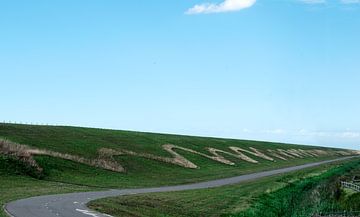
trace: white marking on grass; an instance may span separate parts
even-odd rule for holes
[[[92,216],[95,217],[100,217],[95,213],[94,212],[87,210],[77,209],[75,210],[86,215]]]
[[[82,213],[83,213],[83,214],[95,217],[105,216],[108,217],[113,217],[113,216],[106,214],[99,214],[95,212],[87,210],[77,209],[75,210]]]

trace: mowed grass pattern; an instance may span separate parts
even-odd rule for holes
[[[133,156],[117,156],[116,160],[126,169],[126,173],[118,173],[88,166],[70,161],[38,155],[35,159],[44,170],[44,180],[81,185],[108,188],[125,188],[170,185],[195,182],[227,177],[260,171],[324,160],[337,156],[331,156],[295,158],[286,161],[280,160],[273,162],[251,156],[259,162],[258,164],[249,163],[230,156],[225,157],[237,164],[232,166],[219,163],[201,156],[192,154],[178,149],[177,152],[198,165],[200,169],[189,169],[174,165]],[[100,148],[125,149],[141,153],[147,153],[162,156],[171,156],[161,148],[163,144],[171,144],[192,149],[199,152],[206,153],[205,147],[210,147],[228,151],[228,146],[234,146],[246,149],[252,147],[259,150],[274,149],[310,149],[314,147],[285,144],[227,139],[210,138],[148,133],[73,127],[17,125],[13,124],[0,124],[0,137],[19,143],[43,149],[90,158],[97,158],[97,152]],[[331,149],[316,147],[316,149],[329,150]]]

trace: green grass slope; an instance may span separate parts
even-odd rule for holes
[[[315,213],[331,211],[358,210],[360,202],[359,192],[348,196],[341,196],[345,193],[339,187],[339,180],[350,180],[354,174],[359,174],[360,170],[360,159],[355,159],[346,161],[337,162],[286,174],[268,177],[254,181],[216,188],[176,192],[156,193],[124,196],[102,199],[90,202],[89,207],[95,210],[115,216],[129,217],[134,216],[190,217],[203,216],[246,217],[310,217]]]
[[[300,164],[338,157],[338,155],[315,157],[293,158],[286,160],[267,161],[261,158],[250,156],[260,162],[256,164],[251,163],[229,156],[223,156],[237,164],[233,165],[226,165],[201,156],[180,150],[175,151],[198,165],[200,169],[190,169],[171,164],[134,156],[120,156],[114,157],[127,171],[123,173],[114,172],[67,160],[46,156],[36,156],[35,160],[44,169],[42,180],[82,185],[111,188],[155,186],[194,182],[232,176]],[[28,145],[32,147],[54,151],[61,153],[79,156],[89,159],[97,158],[99,148],[124,149],[140,153],[145,153],[160,156],[170,156],[170,154],[162,149],[163,144],[172,144],[191,149],[202,153],[206,153],[205,147],[210,147],[228,151],[228,146],[234,146],[246,149],[252,147],[261,151],[269,149],[275,150],[279,148],[284,149],[298,148],[305,149],[313,149],[314,147],[251,141],[171,135],[146,133],[110,130],[70,127],[38,126],[6,124],[0,124],[0,137],[19,143]],[[329,150],[333,149],[315,147],[316,149]]]
[[[236,164],[229,165],[215,161],[201,155],[182,150],[176,150],[176,152],[200,167],[196,169],[191,169],[168,163],[137,156],[126,155],[114,156],[113,160],[125,168],[126,172],[116,172],[95,167],[88,164],[78,163],[71,160],[66,160],[56,157],[37,155],[32,157],[42,170],[40,175],[21,158],[8,154],[7,150],[0,150],[0,206],[10,201],[31,196],[79,191],[88,191],[109,188],[128,188],[154,186],[170,185],[202,181],[285,167],[340,157],[338,154],[316,157],[290,158],[286,161],[278,159],[274,162],[246,154],[259,162],[255,164],[224,154],[220,154]],[[199,137],[160,134],[73,127],[0,124],[0,138],[16,143],[25,145],[36,152],[43,150],[63,156],[74,156],[91,161],[99,158],[99,149],[123,150],[155,156],[164,157],[171,157],[171,154],[163,149],[163,144],[171,144],[209,155],[210,155],[206,148],[210,147],[229,152],[230,146],[246,149],[253,147],[266,154],[266,150],[287,149],[301,149],[308,150],[317,149],[334,152],[342,150],[315,147],[263,142]],[[4,212],[0,210],[0,217],[5,216]]]

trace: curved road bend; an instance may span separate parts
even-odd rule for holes
[[[324,164],[349,159],[357,156],[352,156],[350,157],[346,157],[302,165],[268,171],[244,175],[235,177],[203,182],[199,183],[174,186],[169,186],[153,188],[131,189],[117,190],[113,190],[98,192],[93,192],[75,193],[56,195],[42,196],[19,200],[9,203],[5,206],[5,210],[10,216],[17,217],[98,217],[110,217],[110,215],[103,214],[92,211],[87,208],[86,204],[90,201],[101,198],[117,196],[146,193],[179,191],[210,188],[233,184],[265,177],[299,170]]]

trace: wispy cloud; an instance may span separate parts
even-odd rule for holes
[[[299,136],[320,137],[336,138],[351,139],[360,139],[360,131],[353,131],[349,130],[339,131],[313,131],[304,129],[296,130],[287,130],[279,128],[280,129],[272,129],[256,131],[249,129],[246,128],[241,131],[244,133],[254,133],[267,134],[280,135],[295,136]]]
[[[266,130],[265,133],[272,134],[287,134],[288,132],[286,130],[282,129],[275,129],[271,130]]]
[[[340,3],[347,4],[360,4],[360,0],[339,0],[342,2]]]
[[[299,0],[302,2],[308,4],[321,4],[326,3],[326,0]]]
[[[290,131],[290,135],[299,136],[304,136],[323,137],[341,138],[348,139],[360,139],[360,132],[348,130],[344,131],[331,132],[327,131],[311,131],[304,129],[300,129],[302,130],[291,132]],[[267,131],[268,133],[271,131]]]
[[[215,3],[206,3],[198,4],[194,6],[186,11],[186,14],[200,14],[219,13],[237,11],[253,6],[256,2],[256,0],[225,0],[222,2],[217,4]]]
[[[218,3],[204,2],[206,3],[197,4],[192,7],[185,12],[185,13],[190,15],[195,14],[201,14],[220,13],[237,11],[248,8],[252,7],[257,1],[258,0],[223,0],[222,2]],[[360,0],[297,0],[297,1],[305,4],[314,5],[319,5],[324,4],[324,5],[328,3],[348,5],[355,4],[360,4]]]
[[[247,129],[249,128],[245,128],[241,131],[244,133],[252,133],[254,131]]]
[[[349,4],[360,4],[360,0],[338,0],[334,1],[322,0],[297,0],[299,1],[306,4],[319,4],[332,3]]]
[[[275,141],[288,143],[301,144],[306,144],[319,145],[333,147],[352,149],[356,150],[360,150],[360,130],[354,130],[348,129],[329,131],[316,130],[300,129],[285,129],[281,128],[267,129],[252,129],[244,128],[241,133],[241,138],[245,138],[251,140]]]

